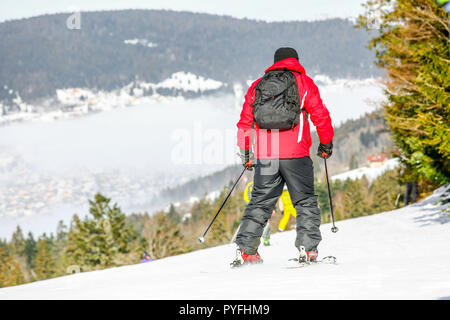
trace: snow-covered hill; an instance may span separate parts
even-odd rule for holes
[[[80,274],[14,287],[0,289],[0,299],[219,299],[450,299],[450,252],[449,248],[450,228],[449,206],[450,185],[445,192],[444,186],[422,202],[397,210],[372,216],[337,222],[340,232],[332,234],[329,225],[322,225],[323,241],[319,249],[321,256],[333,255],[338,258],[338,265],[324,264],[298,269],[287,269],[287,259],[297,256],[293,243],[295,235],[293,231],[272,235],[272,246],[261,248],[260,253],[265,260],[263,264],[239,269],[230,269],[228,265],[234,254],[234,245],[226,245],[194,252],[149,263]]]
[[[374,167],[368,166],[363,167],[348,171],[342,173],[331,177],[332,181],[340,180],[344,181],[347,179],[353,180],[362,178],[364,176],[370,181],[372,181],[385,172],[391,170],[395,169],[399,164],[398,158],[394,158],[386,161],[382,164]]]

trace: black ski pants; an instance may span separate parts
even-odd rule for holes
[[[308,157],[301,157],[303,158],[258,160],[255,168],[254,181],[251,199],[245,210],[242,220],[241,226],[236,238],[237,245],[247,254],[255,254],[259,246],[262,233],[265,226],[271,216],[277,202],[283,191],[284,184],[286,183],[292,201],[297,213],[296,229],[297,233],[295,244],[296,247],[304,246],[307,251],[316,249],[322,238],[320,231],[321,213],[318,207],[317,197],[314,193],[314,177],[312,160]]]

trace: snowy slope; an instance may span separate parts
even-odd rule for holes
[[[385,163],[378,167],[363,167],[348,171],[331,177],[332,181],[340,180],[344,181],[347,179],[353,180],[362,178],[364,176],[370,181],[374,180],[385,172],[389,170],[395,169],[400,164],[397,158],[392,159],[388,159]]]
[[[228,265],[234,254],[234,245],[228,245],[197,251],[192,253],[143,264],[73,275],[0,290],[0,299],[211,299],[424,299],[450,299],[450,252],[449,248],[450,230],[449,204],[438,204],[445,189],[441,187],[431,196],[420,203],[397,210],[376,215],[338,222],[339,232],[335,234],[330,233],[330,225],[322,225],[323,241],[319,249],[321,256],[334,255],[338,258],[339,265],[317,265],[299,269],[286,269],[288,259],[297,256],[293,243],[295,235],[292,231],[274,235],[271,247],[262,247],[260,251],[265,264],[230,270]]]

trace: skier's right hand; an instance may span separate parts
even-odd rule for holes
[[[324,144],[320,143],[318,149],[317,155],[322,158],[327,159],[332,155],[333,144],[331,140],[329,143]]]
[[[253,152],[249,150],[240,150],[240,155],[243,166],[247,168],[247,170],[252,171],[253,169],[254,163],[253,165],[254,157]]]

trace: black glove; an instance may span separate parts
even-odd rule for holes
[[[329,159],[332,154],[333,144],[331,140],[329,143],[325,144],[320,143],[318,148],[318,152],[317,155],[322,158]]]
[[[254,156],[252,151],[248,150],[240,150],[240,155],[243,166],[247,168],[249,171],[253,170],[253,168],[254,164],[252,163],[254,159]]]

